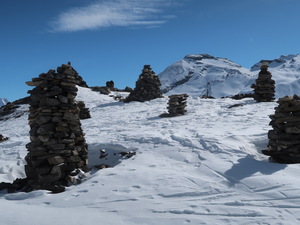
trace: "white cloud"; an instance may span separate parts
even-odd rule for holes
[[[52,31],[57,32],[71,32],[85,30],[92,30],[114,26],[153,26],[157,26],[167,22],[167,20],[174,15],[164,15],[164,9],[172,6],[174,0],[124,0],[102,1],[99,0],[94,3],[85,7],[71,9],[59,15],[55,21],[51,23]]]

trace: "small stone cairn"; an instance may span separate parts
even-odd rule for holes
[[[186,94],[181,94],[179,95],[173,95],[169,96],[169,100],[167,110],[168,108],[168,113],[166,113],[159,116],[161,117],[171,117],[183,115],[186,113],[186,109],[185,109],[187,105],[186,103],[188,95]]]
[[[300,97],[296,95],[292,96],[288,96],[281,98],[277,101],[279,103],[278,107],[275,107],[275,114],[270,115],[271,120],[270,124],[273,129],[268,132],[269,143],[268,144],[268,150],[263,150],[262,153],[266,155],[270,156],[270,160],[281,163],[300,163]]]
[[[134,89],[124,101],[125,102],[137,101],[142,102],[151,100],[162,97],[162,93],[160,89],[161,84],[159,79],[157,75],[153,72],[150,66],[151,65],[145,65],[140,75],[138,80],[136,82],[136,86]]]
[[[256,84],[254,84],[251,86],[254,90],[254,99],[258,102],[270,102],[274,100],[275,90],[275,82],[272,78],[272,74],[268,71],[268,63],[266,62],[261,65],[261,71],[260,71],[257,79],[256,80]]]
[[[30,131],[30,142],[26,145],[28,153],[25,159],[27,163],[25,166],[25,172],[28,180],[28,184],[32,190],[41,189],[51,190],[58,192],[55,188],[67,186],[67,180],[69,175],[76,169],[87,171],[87,164],[88,156],[87,145],[84,136],[79,117],[79,109],[75,101],[78,90],[76,86],[80,83],[76,78],[78,75],[70,64],[65,64],[57,68],[57,72],[52,69],[45,73],[40,74],[38,78],[34,78],[26,84],[30,86],[35,86],[35,88],[29,91],[30,97],[29,119]]]

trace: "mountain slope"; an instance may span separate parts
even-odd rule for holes
[[[129,149],[137,152],[135,157],[116,162],[113,167],[101,170],[92,170],[81,184],[68,187],[66,191],[56,195],[43,191],[8,194],[0,191],[0,212],[1,224],[21,224],[25,225],[40,224],[46,225],[71,223],[75,225],[83,224],[132,225],[143,224],[147,225],[162,224],[166,225],[199,224],[245,225],[250,224],[299,224],[300,217],[299,180],[300,164],[287,165],[272,163],[259,151],[266,148],[270,120],[268,116],[274,112],[275,102],[255,103],[253,99],[234,100],[230,99],[202,99],[198,97],[188,97],[187,115],[171,118],[160,118],[159,115],[166,111],[168,99],[165,97],[142,103],[134,102],[126,104],[79,86],[78,100],[83,100],[89,109],[93,118],[81,121],[89,149],[89,162],[95,166],[99,160],[99,149],[105,148],[107,154],[114,154],[116,150]],[[25,146],[30,140],[29,134],[28,115],[26,114],[14,119],[0,121],[0,133],[11,139],[0,144],[0,181],[10,182],[14,179],[24,176],[24,158],[27,153]],[[237,108],[227,108],[236,103],[244,105]]]
[[[277,59],[271,60],[262,60],[254,65],[250,70],[243,67],[225,58],[214,57],[206,54],[202,54],[198,55],[188,55],[183,59],[176,62],[171,65],[158,75],[161,81],[163,92],[167,95],[185,93],[194,96],[210,95],[217,98],[222,97],[235,95],[236,94],[254,92],[251,87],[258,75],[262,61],[270,63],[269,70],[271,72],[276,83],[275,98],[283,97],[287,95],[300,94],[300,55],[290,55],[282,56]]]
[[[186,93],[196,96],[208,95],[219,98],[220,97],[238,94],[248,83],[252,77],[248,69],[244,68],[237,64],[225,58],[214,57],[207,54],[202,54],[198,55],[187,55],[183,59],[176,62],[170,66],[158,75],[162,84],[162,89],[164,93],[171,94]]]
[[[0,107],[8,103],[8,100],[5,98],[0,98]]]
[[[286,96],[287,95],[293,95],[295,94],[300,95],[300,55],[283,55],[277,59],[271,60],[262,60],[251,68],[251,73],[258,74],[261,63],[265,62],[269,62],[269,70],[272,74],[273,78],[276,83],[276,90],[275,88],[277,98]]]

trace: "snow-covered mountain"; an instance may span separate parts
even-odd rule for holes
[[[0,107],[8,103],[8,100],[5,98],[0,98]]]
[[[300,55],[295,55],[289,54],[291,55],[283,55],[277,59],[271,60],[262,60],[251,68],[251,73],[258,74],[260,68],[260,64],[264,62],[269,62],[269,70],[272,74],[273,78],[276,83],[276,98],[282,97],[288,95],[300,94]]]
[[[251,74],[249,70],[225,58],[216,57],[206,54],[202,54],[198,55],[187,55],[181,60],[174,63],[158,75],[162,84],[162,89],[164,93],[170,94],[187,93],[193,96],[197,96],[208,95],[219,98],[220,97],[234,95],[240,93],[249,82],[253,76]]]
[[[271,72],[276,83],[276,97],[278,98],[287,95],[300,94],[300,55],[293,55],[281,56],[280,58],[272,60],[262,60],[253,66],[250,70],[239,65],[225,58],[216,57],[206,54],[200,54],[198,55],[186,55],[183,59],[176,62],[171,65],[158,75],[162,84],[162,91],[168,95],[183,93],[187,93],[192,96],[210,95],[217,98],[221,97],[230,96],[242,93],[249,93],[253,91],[251,84],[255,82],[262,62],[269,62],[270,64],[269,70]]]
[[[28,193],[18,193],[8,194],[4,191],[0,191],[0,224],[15,224],[30,225],[35,224],[52,225],[71,224],[144,225],[162,224],[167,225],[202,225],[220,224],[225,225],[272,224],[282,224],[297,225],[300,219],[299,176],[300,164],[285,165],[269,162],[267,156],[261,154],[261,149],[266,149],[270,119],[268,115],[273,114],[276,102],[257,103],[252,99],[246,98],[241,100],[225,99],[202,99],[198,97],[189,97],[187,103],[187,115],[171,118],[162,118],[158,116],[166,111],[168,98],[164,97],[143,103],[139,102],[125,103],[115,101],[112,97],[101,95],[86,88],[79,87],[77,100],[82,100],[90,110],[92,118],[82,121],[82,125],[89,148],[89,166],[97,165],[99,159],[99,149],[105,149],[106,153],[115,157],[117,151],[131,150],[137,153],[132,158],[114,162],[111,168],[100,170],[93,169],[85,175],[87,179],[80,184],[68,187],[64,193],[50,195],[48,191],[41,190]],[[17,118],[0,121],[0,134],[10,138],[0,144],[0,182],[11,182],[15,179],[24,177],[24,158],[27,154],[25,146],[30,140],[27,112]],[[228,107],[238,103],[244,106],[234,108]],[[23,104],[24,110],[29,106]]]

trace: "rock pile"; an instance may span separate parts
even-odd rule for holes
[[[30,138],[31,142],[26,145],[28,152],[26,159],[27,164],[25,167],[25,172],[29,180],[28,184],[34,189],[47,189],[49,190],[58,185],[66,186],[68,176],[74,169],[78,168],[87,171],[87,147],[79,118],[79,109],[76,104],[75,99],[78,90],[76,86],[81,82],[76,79],[77,73],[70,64],[65,64],[57,68],[57,72],[53,69],[45,73],[40,74],[38,78],[33,78],[32,81],[26,82],[29,86],[35,86],[35,88],[29,91],[30,97],[29,119],[30,131]]]
[[[296,95],[292,96],[294,97],[288,96],[281,98],[277,101],[279,103],[278,107],[275,107],[275,114],[270,115],[271,120],[270,124],[273,129],[268,132],[269,143],[268,144],[268,150],[263,150],[262,153],[269,156],[271,160],[281,163],[300,163],[300,97]]]
[[[94,86],[89,88],[93,91],[100,92],[102,94],[108,95],[112,92],[110,91],[123,92],[130,92],[133,90],[129,87],[124,88],[126,89],[119,89],[114,86],[114,81],[111,80],[106,82],[106,86]]]
[[[8,102],[7,104],[0,107],[0,117],[2,117],[10,114],[16,111],[16,109],[20,107],[20,106],[13,104],[15,103]]]
[[[90,112],[88,107],[87,109],[85,106],[85,103],[82,101],[77,101],[77,105],[80,111],[79,114],[79,119],[81,120],[91,118]]]
[[[272,74],[268,71],[268,63],[263,63],[261,66],[261,72],[260,70],[257,80],[256,78],[256,83],[251,86],[254,90],[254,99],[258,102],[270,102],[274,100],[275,98],[275,82],[272,78]]]
[[[151,100],[162,97],[162,93],[160,89],[161,84],[159,79],[157,75],[153,72],[150,66],[151,65],[145,65],[140,75],[138,80],[136,82],[136,86],[134,89],[124,101],[125,102],[137,101],[142,102]]]
[[[169,100],[167,110],[168,108],[168,112],[169,113],[160,115],[160,117],[170,117],[183,115],[186,113],[186,109],[187,103],[186,103],[188,95],[186,94],[181,94],[179,95],[173,95],[169,96]]]
[[[0,143],[9,139],[10,138],[4,137],[1,133],[0,135]]]

